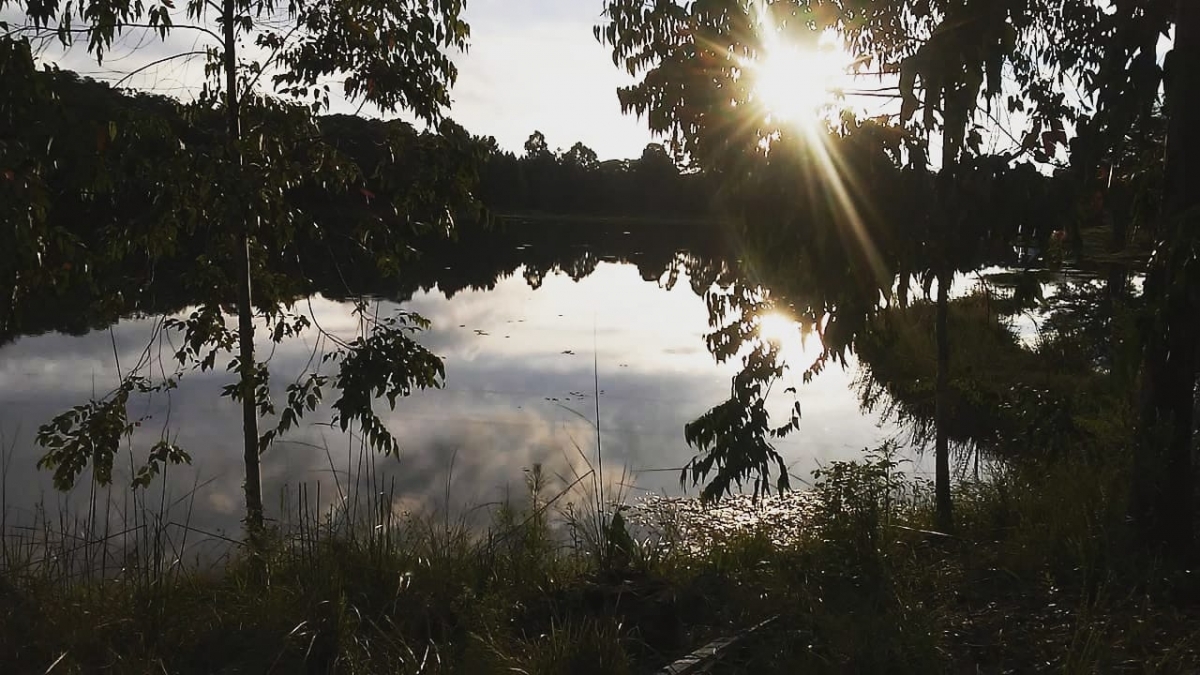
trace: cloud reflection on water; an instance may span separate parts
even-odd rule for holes
[[[683,425],[726,397],[737,363],[716,364],[703,346],[709,322],[705,304],[683,277],[671,290],[644,280],[634,264],[601,262],[592,274],[576,282],[561,273],[548,275],[535,291],[519,273],[497,281],[491,290],[465,290],[448,299],[436,291],[420,292],[401,306],[430,318],[434,327],[420,336],[421,343],[446,360],[446,389],[417,393],[381,415],[403,446],[400,459],[376,457],[374,483],[360,482],[358,489],[394,490],[401,503],[426,509],[443,504],[450,475],[452,509],[483,503],[520,491],[523,468],[542,462],[549,474],[567,476],[595,453],[596,380],[605,466],[612,478],[621,468],[631,471],[634,492],[680,493],[677,470],[694,454],[683,441]],[[114,346],[124,369],[141,358],[152,333],[152,320],[135,319],[80,337],[51,334],[22,338],[0,350],[0,429],[15,450],[7,481],[6,507],[27,514],[40,499],[56,502],[47,473],[34,469],[39,452],[32,441],[37,426],[67,408],[110,389],[118,381]],[[236,532],[242,510],[239,408],[217,395],[230,373],[189,373],[170,397],[151,400],[144,410],[152,416],[135,437],[135,448],[144,448],[164,430],[193,455],[195,466],[170,469],[166,479],[168,503],[200,484],[190,521],[198,528]],[[818,463],[855,457],[895,431],[859,412],[850,369],[831,368],[807,385],[799,385],[800,363],[794,374],[804,417],[800,433],[777,444],[795,474],[804,478]],[[361,472],[356,442],[326,425],[329,410],[323,409],[267,451],[263,465],[265,495],[283,495],[285,487],[319,483],[327,501]],[[270,358],[275,396],[281,399],[283,386],[306,369],[316,343],[314,332],[276,346]],[[346,304],[315,297],[311,306],[321,328],[346,337],[359,327]],[[153,344],[149,354],[170,369],[170,344]],[[122,502],[129,469],[118,475],[112,498]],[[80,501],[88,491],[83,483],[69,499]],[[381,315],[397,307],[392,302],[379,301]],[[287,507],[267,499],[275,515]]]

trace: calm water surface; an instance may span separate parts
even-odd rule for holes
[[[386,486],[404,506],[425,507],[479,505],[521,488],[524,469],[541,462],[549,475],[568,480],[595,461],[597,411],[607,483],[620,482],[632,496],[646,492],[680,494],[678,470],[693,454],[683,440],[683,425],[726,397],[737,363],[717,364],[704,346],[709,317],[703,300],[684,275],[668,289],[667,279],[646,280],[635,264],[601,261],[592,273],[576,282],[562,272],[549,273],[535,290],[519,272],[498,280],[490,290],[464,290],[448,298],[437,289],[417,293],[407,302],[376,301],[373,308],[383,315],[399,307],[425,315],[434,324],[419,340],[446,361],[446,388],[417,393],[381,415],[404,448],[399,459],[376,458],[373,486]],[[153,319],[129,319],[79,337],[53,333],[23,338],[0,348],[0,425],[9,453],[4,500],[11,517],[29,516],[38,504],[76,506],[88,500],[87,480],[69,495],[55,493],[46,472],[34,468],[41,451],[32,443],[37,426],[65,409],[113,388],[121,371],[147,360],[157,372],[160,358],[170,370],[170,340],[155,336]],[[193,525],[235,532],[242,512],[239,407],[217,394],[233,378],[226,372],[186,374],[179,390],[138,403],[130,413],[149,416],[132,443],[135,458],[164,432],[193,455],[193,466],[172,468],[153,496],[175,506],[175,515],[190,507]],[[823,461],[852,458],[894,434],[896,429],[861,411],[852,384],[856,367],[831,368],[804,386],[798,372],[812,360],[814,348],[789,335],[785,348],[797,387],[804,416],[801,432],[777,443],[795,475],[804,478]],[[263,468],[267,498],[304,483],[331,499],[364,472],[355,440],[329,427],[325,409],[265,453]],[[305,337],[259,348],[269,355],[276,398],[329,345],[312,330]],[[350,305],[317,296],[311,299],[311,311],[324,331],[351,338],[360,328]],[[111,500],[124,503],[130,474],[127,456],[112,489]],[[792,402],[790,394],[775,396],[781,414]]]

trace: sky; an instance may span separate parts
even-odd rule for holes
[[[637,157],[652,138],[643,119],[622,114],[615,90],[633,79],[611,63],[610,51],[595,40],[591,29],[602,20],[603,0],[466,0],[465,16],[472,29],[469,51],[452,56],[460,71],[448,115],[476,135],[494,136],[503,148],[519,153],[532,131],[541,130],[552,149],[567,149],[579,140],[596,151],[601,159]],[[66,53],[53,47],[44,50],[41,58],[87,75],[111,81],[159,59],[205,46],[196,40],[196,33],[178,29],[164,43],[144,30],[125,35],[100,67],[80,44]],[[129,79],[123,85],[188,98],[198,92],[202,79],[203,57],[196,57],[167,62]],[[888,103],[871,98],[863,107],[866,114],[878,114]],[[360,111],[354,103],[334,101],[332,112],[354,113]],[[1008,144],[1008,138],[992,133],[988,144]],[[11,6],[0,12],[0,18],[16,19]],[[181,15],[176,24],[187,21]]]
[[[637,157],[651,138],[644,121],[621,113],[615,89],[631,79],[611,63],[610,52],[593,38],[592,29],[600,19],[602,0],[468,0],[467,19],[473,29],[469,53],[456,61],[461,71],[450,116],[474,133],[496,136],[501,146],[518,152],[533,129],[542,130],[552,148],[568,148],[579,140],[605,158]]]
[[[596,151],[602,159],[636,157],[652,139],[643,121],[622,114],[615,90],[631,79],[612,64],[610,53],[593,38],[592,29],[601,19],[603,0],[467,0],[465,16],[472,31],[468,52],[453,55],[460,77],[452,92],[453,103],[449,116],[475,134],[494,136],[502,147],[519,153],[532,131],[542,130],[551,148],[568,148],[579,140]],[[81,44],[65,51],[51,44],[41,51],[41,59],[94,78],[113,81],[161,58],[204,47],[196,33],[177,28],[164,43],[146,31],[128,31],[99,67]],[[204,59],[198,56],[170,61],[129,78],[123,85],[188,99],[201,89]],[[344,102],[332,104],[333,112],[356,112],[356,106]],[[10,7],[0,15],[23,24]],[[176,25],[187,22],[181,15]]]

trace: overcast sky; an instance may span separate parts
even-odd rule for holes
[[[615,90],[629,79],[613,65],[608,51],[594,40],[591,29],[599,21],[603,0],[468,0],[467,18],[472,27],[471,51],[459,60],[460,78],[455,90],[452,117],[474,132],[494,135],[503,147],[519,150],[530,133],[537,128],[545,134],[551,147],[567,147],[580,140],[606,158],[637,156],[651,139],[642,120],[621,114]]]
[[[454,56],[461,74],[452,94],[450,116],[475,134],[495,136],[502,147],[519,152],[533,130],[542,130],[552,148],[567,148],[581,140],[603,158],[636,157],[651,139],[643,121],[621,114],[615,89],[630,79],[613,65],[608,51],[594,40],[592,29],[600,19],[604,0],[467,0],[466,17],[472,28],[469,52]],[[195,32],[177,28],[165,44],[146,31],[127,31],[100,67],[81,44],[64,53],[53,44],[42,51],[43,59],[90,76],[111,81],[164,57],[205,47]],[[124,86],[155,91],[187,99],[196,94],[202,81],[203,58],[177,59],[148,69],[124,82]],[[356,107],[335,103],[334,112],[354,112]],[[11,7],[2,14],[20,24]],[[181,15],[176,25],[187,22]]]

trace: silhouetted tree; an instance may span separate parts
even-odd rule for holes
[[[563,161],[565,165],[587,172],[596,170],[599,166],[599,160],[595,151],[585,145],[581,142],[576,142],[563,156]]]
[[[1142,377],[1140,436],[1135,465],[1134,514],[1146,541],[1182,558],[1195,554],[1196,519],[1195,398],[1200,341],[1200,198],[1195,186],[1200,183],[1200,72],[1192,65],[1200,61],[1200,4],[1179,0],[1158,26],[1160,33],[1173,24],[1175,40],[1162,77],[1166,97],[1167,137],[1161,217],[1156,231],[1156,247],[1145,282],[1145,299],[1155,313],[1147,326]],[[1152,42],[1140,45],[1139,55],[1148,60]],[[1160,3],[1159,10],[1167,9],[1167,3]]]
[[[535,131],[525,143],[525,154],[519,157],[492,147],[486,150],[488,158],[483,173],[481,191],[484,203],[498,212],[510,214],[529,212],[563,215],[624,216],[696,219],[711,217],[711,194],[707,176],[699,173],[682,174],[661,144],[650,144],[638,159],[600,161],[595,151],[579,141],[562,153],[551,152],[544,136]]]
[[[1091,52],[1081,55],[1071,38],[1100,16],[1089,0],[970,2],[785,1],[767,4],[725,0],[710,3],[660,2],[648,7],[637,0],[609,0],[595,37],[612,47],[614,59],[638,80],[618,92],[624,109],[645,117],[651,130],[675,141],[679,150],[721,181],[747,236],[762,242],[758,268],[772,271],[776,259],[793,254],[792,270],[809,282],[799,312],[820,334],[825,353],[815,367],[844,354],[882,296],[890,295],[895,269],[919,271],[928,288],[936,278],[942,307],[954,270],[970,268],[1014,228],[987,209],[1000,203],[1000,181],[1017,154],[1051,152],[1064,122],[1074,115],[1050,75],[1092,64]],[[744,76],[773,40],[803,41],[835,30],[858,60],[898,74],[901,125],[844,119],[835,125],[835,139],[816,133],[803,140],[756,104],[753,78]],[[715,470],[717,483],[705,495],[719,494],[735,480],[756,476],[756,487],[767,485],[767,470],[777,465],[781,484],[787,477],[766,437],[795,429],[799,414],[777,429],[768,426],[763,400],[766,384],[779,373],[768,350],[755,352],[735,384],[735,397],[688,427],[687,436],[702,451],[689,476],[695,481]],[[973,123],[980,103],[1002,96],[1012,109],[1023,108],[1038,133],[1030,147],[989,156]],[[940,521],[947,526],[951,517],[947,442],[944,436],[937,444],[937,498]],[[747,293],[725,305],[709,303],[721,317],[739,309],[753,314],[771,306]],[[941,181],[928,179],[928,134],[939,131],[943,147]],[[753,330],[729,326],[716,345],[718,357],[729,357]],[[949,374],[948,335],[942,312],[939,389],[944,400]],[[1009,77],[1014,85],[1002,92],[1002,77]],[[858,268],[858,278],[847,278],[846,268]],[[860,252],[838,250],[849,243]],[[750,234],[754,219],[762,232]]]
[[[526,158],[533,160],[540,158],[547,157],[552,155],[544,135],[541,131],[535,130],[526,141],[524,145],[525,154]]]
[[[79,6],[5,0],[0,6],[15,4],[28,21],[27,31],[57,36],[67,42],[84,36],[89,51],[100,61],[123,32],[148,27],[163,38],[175,30],[188,27],[206,43],[208,81],[198,103],[187,110],[199,137],[212,137],[205,155],[177,150],[162,169],[172,199],[155,235],[165,240],[205,229],[208,293],[198,298],[202,306],[186,320],[172,323],[185,337],[177,356],[182,366],[211,369],[218,353],[232,353],[229,365],[239,378],[223,392],[242,405],[248,535],[255,549],[264,524],[259,463],[261,453],[318,401],[327,384],[341,393],[332,409],[343,430],[353,423],[372,447],[394,453],[397,444],[372,410],[373,394],[386,394],[391,402],[414,387],[436,386],[443,370],[438,360],[412,342],[409,333],[423,321],[403,314],[378,324],[370,335],[332,356],[342,367],[334,379],[313,373],[288,388],[288,399],[276,427],[260,434],[259,419],[277,411],[269,396],[267,365],[254,357],[255,320],[265,321],[275,341],[309,327],[304,316],[291,314],[273,291],[272,262],[287,257],[299,230],[313,225],[312,217],[287,198],[291,190],[310,181],[348,192],[361,184],[362,169],[323,143],[313,114],[329,104],[325,78],[336,73],[343,81],[344,94],[390,111],[405,107],[424,120],[436,121],[449,101],[447,92],[457,73],[445,50],[465,47],[468,32],[458,0],[433,6],[405,0],[384,5],[356,0],[301,0],[284,7],[273,0],[188,0],[185,15],[197,24],[176,26],[168,4],[111,2]],[[55,484],[67,488],[89,463],[98,481],[106,482],[120,439],[133,431],[125,409],[131,395],[174,386],[175,376],[155,384],[139,373],[128,374],[111,396],[65,413],[40,430],[38,440],[49,450],[40,464],[55,470]],[[135,480],[145,485],[164,462],[186,460],[186,453],[165,439],[150,449],[149,461]],[[360,242],[389,256],[383,244],[388,232],[366,221]],[[262,74],[293,104],[263,97],[256,88]],[[225,327],[224,310],[232,298],[236,306],[237,330]],[[248,59],[237,50],[252,41],[265,56]],[[95,189],[83,181],[73,188],[84,196]],[[142,129],[112,130],[138,139]],[[107,233],[110,241],[121,241],[119,229]],[[408,193],[396,205],[407,206]]]

